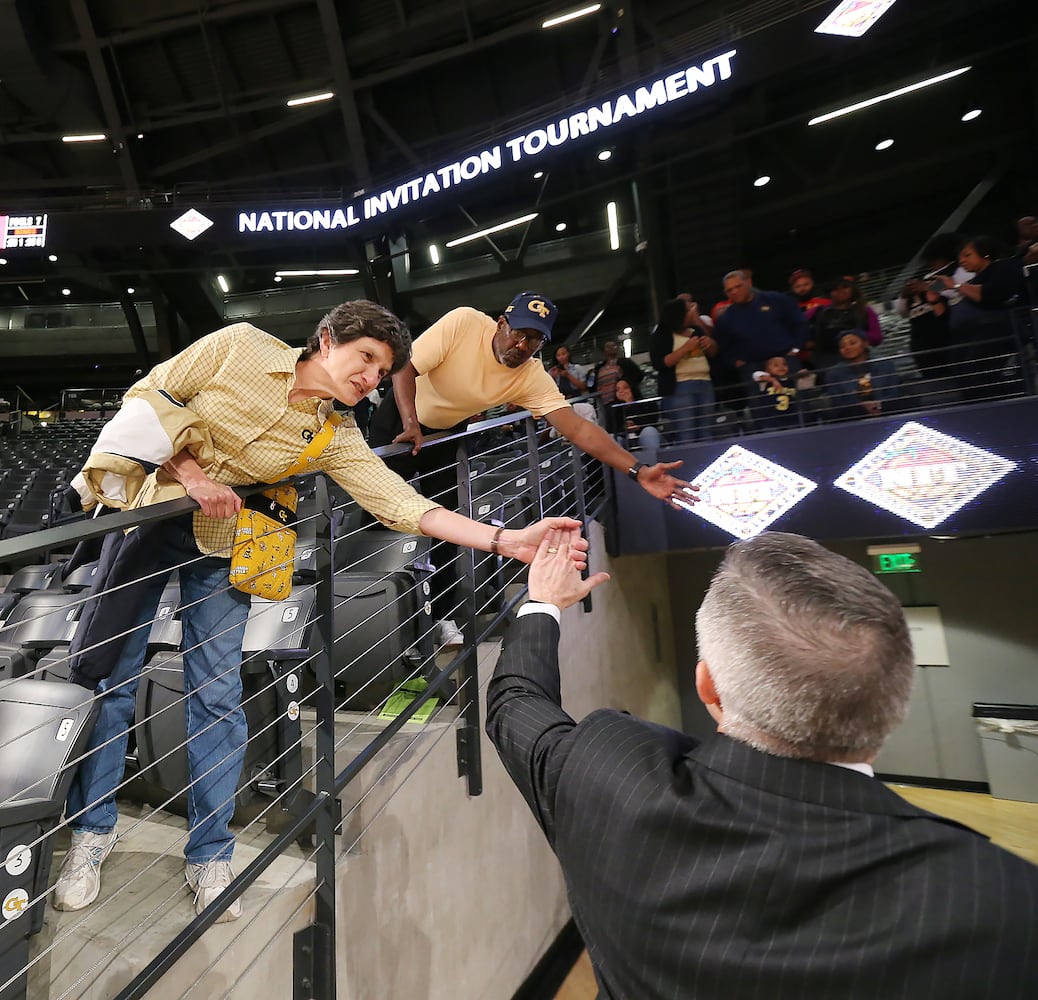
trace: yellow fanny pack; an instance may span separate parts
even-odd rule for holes
[[[277,601],[286,599],[291,593],[296,538],[297,490],[292,485],[275,486],[247,497],[236,519],[228,580],[235,589],[266,599]],[[283,479],[306,472],[330,443],[342,419],[333,411],[299,457],[279,479]]]

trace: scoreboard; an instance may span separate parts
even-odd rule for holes
[[[0,215],[0,249],[42,248],[46,246],[47,214],[41,215]]]

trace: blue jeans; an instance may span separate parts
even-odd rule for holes
[[[676,382],[674,394],[663,399],[664,411],[667,415],[669,424],[668,435],[672,444],[685,443],[709,438],[712,426],[715,396],[712,382],[708,378]]]
[[[142,570],[161,569],[139,592],[121,627],[134,630],[127,637],[111,675],[99,683],[100,709],[85,759],[81,762],[69,794],[66,810],[75,832],[109,833],[115,826],[118,814],[114,792],[123,775],[129,727],[133,722],[137,686],[144,661],[151,622],[164,586],[173,568],[178,566],[182,602],[184,679],[189,776],[188,807],[190,835],[184,852],[189,863],[205,863],[213,859],[230,860],[234,842],[228,828],[248,737],[242,702],[241,651],[251,598],[228,585],[229,560],[198,555],[188,514],[154,527],[156,565]],[[86,643],[103,642],[106,636],[86,636]]]

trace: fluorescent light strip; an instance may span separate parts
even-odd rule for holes
[[[537,217],[539,213],[534,212],[466,235],[445,243],[446,248],[451,248],[531,221]]]
[[[72,134],[62,136],[62,142],[67,143],[98,142],[106,140],[108,136],[104,133],[92,133],[90,134]]]
[[[547,29],[576,19],[596,12],[601,9],[601,3],[597,3],[545,20],[542,24],[542,28]]]
[[[907,94],[961,75],[969,71],[972,67],[966,66],[944,74],[915,83],[899,89],[837,110],[811,119],[808,123],[810,127],[851,113]]]
[[[359,273],[359,269],[345,268],[339,269],[322,269],[300,270],[279,270],[275,272],[275,277],[296,277],[325,276],[342,276],[355,275]]]
[[[609,231],[610,247],[613,251],[618,250],[620,245],[618,225],[617,206],[615,202],[611,202],[607,204],[607,216]]]
[[[223,274],[217,274],[217,282],[221,290],[225,294],[229,292],[229,286],[227,280]]]
[[[287,100],[286,107],[293,107],[330,100],[335,96],[333,92],[324,92],[322,93],[300,97]]]
[[[433,244],[429,246],[428,250],[431,262],[434,266],[440,264],[440,259],[437,245]]]

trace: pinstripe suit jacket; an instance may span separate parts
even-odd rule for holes
[[[547,836],[562,866],[572,911],[597,973],[601,995],[612,1000],[790,998],[795,1000],[917,998],[1038,998],[1038,868],[998,848],[968,828],[913,807],[872,777],[837,766],[775,757],[720,735],[701,743],[685,735],[608,709],[594,712],[577,725],[562,709],[557,656],[558,626],[548,614],[532,614],[513,623],[488,691],[488,733]]]

